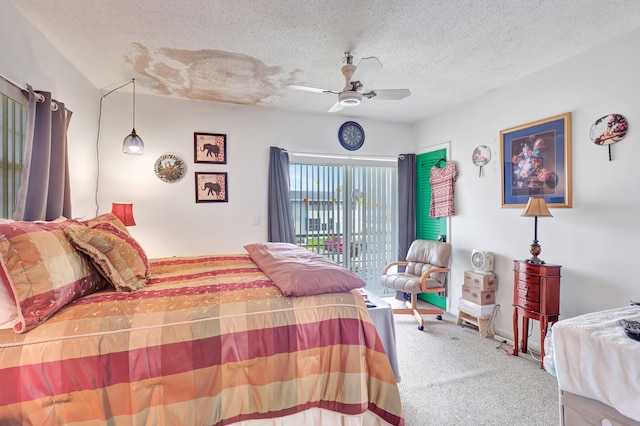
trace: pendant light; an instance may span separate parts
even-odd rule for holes
[[[135,128],[135,79],[132,79],[133,87],[133,128],[131,133],[124,139],[123,144],[123,152],[127,154],[140,155],[144,154],[144,144],[141,138],[137,134]]]

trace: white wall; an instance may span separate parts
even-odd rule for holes
[[[66,108],[73,112],[68,132],[70,156],[72,199],[72,212],[75,217],[79,211],[86,211],[93,202],[93,186],[89,183],[95,180],[95,133],[99,91],[58,53],[42,35],[31,26],[16,9],[12,2],[3,2],[0,20],[0,74],[23,87],[29,84],[35,89],[52,92],[53,98],[65,103]]]
[[[577,56],[418,124],[414,130],[417,152],[423,152],[431,145],[451,141],[451,157],[460,172],[455,188],[456,215],[451,218],[451,240],[454,248],[451,301],[453,312],[457,311],[464,271],[470,269],[470,254],[473,249],[491,250],[497,255],[495,264],[500,286],[496,297],[500,307],[496,328],[502,336],[512,337],[513,260],[530,258],[528,249],[533,239],[533,218],[519,217],[523,209],[501,208],[501,172],[499,131],[567,112],[572,113],[572,182],[573,208],[551,208],[552,218],[540,218],[538,222],[538,238],[542,247],[541,258],[550,263],[562,265],[561,296],[561,319],[584,313],[627,305],[630,299],[640,299],[636,276],[634,255],[640,236],[638,217],[640,211],[638,159],[640,155],[640,88],[637,75],[640,58],[636,53],[640,47],[640,30],[591,51]],[[590,139],[590,128],[595,119],[610,113],[624,114],[629,123],[629,131],[624,139],[612,147],[613,161],[608,161],[607,148],[593,144]],[[477,145],[488,145],[492,153],[492,160],[483,170],[483,177],[470,158]]]
[[[243,246],[248,243],[267,240],[267,186],[269,147],[276,146],[298,153],[302,152],[346,155],[351,154],[340,146],[337,137],[338,128],[348,118],[331,114],[317,115],[275,111],[260,107],[234,106],[149,96],[136,96],[136,130],[145,142],[145,156],[129,156],[121,153],[122,140],[131,130],[131,94],[115,92],[104,99],[102,129],[100,139],[101,173],[99,193],[100,212],[108,211],[112,201],[133,201],[137,226],[131,230],[151,257],[244,252]],[[393,157],[412,148],[411,126],[359,120],[366,133],[364,146],[355,155],[369,157]],[[194,131],[227,134],[227,165],[194,163]],[[196,172],[228,172],[228,203],[195,203],[195,176]],[[167,153],[179,154],[187,163],[188,173],[184,179],[175,183],[164,183],[155,176],[153,168],[157,157]],[[260,225],[253,224],[257,217]]]

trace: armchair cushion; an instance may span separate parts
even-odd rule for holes
[[[408,293],[416,294],[421,292],[420,281],[420,277],[404,273],[390,273],[392,274],[383,275],[381,279],[381,284],[386,287],[392,288],[396,290]],[[435,286],[440,288],[440,285]],[[430,281],[435,281],[433,280],[427,280]]]

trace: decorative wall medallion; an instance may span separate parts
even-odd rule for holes
[[[154,170],[157,177],[164,182],[170,183],[174,183],[179,181],[186,175],[187,169],[185,162],[180,156],[173,154],[164,154],[157,159],[154,166]]]

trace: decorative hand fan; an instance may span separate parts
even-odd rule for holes
[[[476,147],[472,155],[472,159],[474,164],[480,168],[479,173],[479,177],[483,176],[482,175],[482,167],[490,161],[491,157],[491,153],[490,148],[484,145],[479,145],[481,146]]]
[[[596,145],[607,145],[609,152],[609,161],[611,161],[611,145],[620,141],[625,136],[628,129],[628,124],[626,118],[619,114],[609,114],[596,120],[591,127],[590,133],[591,139]]]

